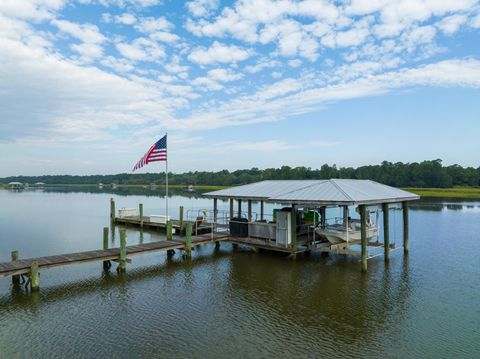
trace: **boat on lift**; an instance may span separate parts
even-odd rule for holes
[[[336,224],[328,225],[323,228],[318,226],[315,231],[318,236],[325,239],[332,244],[338,244],[344,242],[352,242],[361,240],[361,235],[360,220],[351,220],[348,226],[342,224]],[[372,224],[367,226],[366,234],[367,240],[372,238],[378,236],[379,232],[379,227]]]

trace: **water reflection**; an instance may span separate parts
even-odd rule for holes
[[[27,189],[23,191],[54,193],[71,193],[108,194],[112,194],[121,196],[138,195],[149,197],[165,197],[165,190],[164,186],[152,188],[148,186],[142,187],[116,187],[118,188],[106,187],[101,188],[94,186],[81,186],[77,187],[73,186],[66,186],[64,187],[47,187],[40,189]],[[187,189],[175,188],[169,188],[169,197],[176,196],[182,196],[188,198],[200,198],[202,193],[208,191],[199,191],[195,190],[191,191]]]

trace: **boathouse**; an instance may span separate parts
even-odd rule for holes
[[[9,183],[8,184],[8,188],[13,190],[17,190],[22,189],[26,186],[23,183],[19,182],[11,182]]]
[[[287,252],[294,259],[298,253],[314,250],[347,254],[360,254],[362,271],[366,271],[369,247],[384,247],[385,261],[389,259],[390,251],[394,246],[390,243],[389,214],[391,210],[401,210],[403,214],[403,252],[408,253],[408,201],[418,200],[419,196],[403,190],[368,180],[338,179],[330,180],[269,180],[206,193],[203,196],[213,199],[213,220],[216,230],[223,228],[229,232],[231,242],[249,245],[255,249],[263,249]],[[229,211],[225,214],[218,210],[218,199],[229,201]],[[383,213],[383,244],[378,241],[379,229],[378,213]],[[270,214],[265,213],[265,202],[279,206]],[[331,216],[332,208],[334,213],[343,213],[339,217]],[[241,210],[244,202],[247,206],[247,211]],[[255,204],[257,211],[252,211]],[[237,204],[236,211],[234,204],[235,200]]]

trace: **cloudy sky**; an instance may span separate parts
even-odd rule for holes
[[[283,165],[317,167],[324,163],[351,166],[378,163],[383,160],[408,162],[440,158],[447,164],[480,166],[480,2],[473,0],[242,0],[238,1],[196,0],[190,1],[152,0],[0,0],[0,176],[27,174],[81,174],[128,172],[150,145],[168,131],[169,135],[169,168],[174,171],[277,167]],[[157,163],[146,167],[151,172],[164,168]]]

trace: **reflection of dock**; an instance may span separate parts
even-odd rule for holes
[[[18,253],[12,253],[12,261],[0,263],[0,277],[13,276],[13,280],[19,282],[18,275],[29,274],[31,278],[32,289],[36,284],[39,269],[45,269],[92,262],[99,261],[115,261],[119,262],[120,271],[125,270],[125,262],[129,261],[126,257],[161,251],[169,251],[177,249],[183,250],[188,255],[192,248],[200,245],[217,242],[228,239],[228,235],[213,233],[192,236],[188,232],[186,237],[181,239],[173,239],[144,244],[126,246],[125,230],[121,230],[121,246],[116,248],[88,251],[26,259],[18,259]],[[191,234],[191,225],[186,227]],[[111,265],[107,264],[108,269]]]

